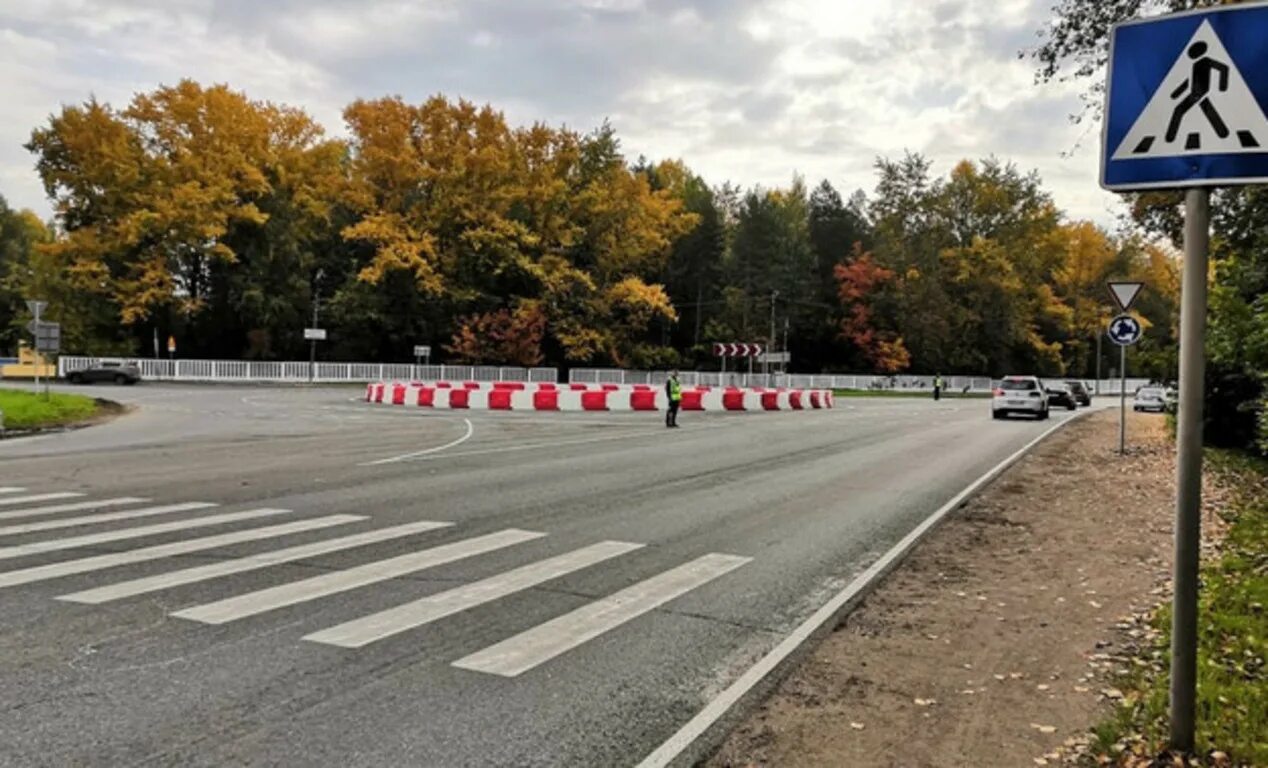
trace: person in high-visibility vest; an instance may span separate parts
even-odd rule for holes
[[[940,400],[942,390],[944,385],[943,380],[940,374],[935,374],[933,381],[933,399],[936,401]]]
[[[677,417],[682,398],[682,388],[678,378],[678,371],[672,371],[666,383],[665,387],[668,403],[668,407],[666,417],[666,426],[669,428],[678,428]]]

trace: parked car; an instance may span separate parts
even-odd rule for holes
[[[1006,376],[993,391],[992,404],[992,418],[1001,419],[1013,413],[1024,413],[1046,420],[1049,416],[1049,402],[1039,378],[1032,376]]]
[[[1074,380],[1068,380],[1065,382],[1078,405],[1083,406],[1091,406],[1091,393],[1082,381]]]
[[[1138,412],[1145,411],[1155,411],[1160,413],[1166,410],[1165,390],[1158,386],[1145,386],[1136,391],[1133,402],[1133,410]]]
[[[1078,406],[1073,394],[1065,382],[1059,381],[1045,381],[1044,386],[1048,401],[1050,407],[1062,407],[1068,410],[1076,410]]]
[[[1164,391],[1164,400],[1166,408],[1168,412],[1175,413],[1178,409],[1178,386],[1174,384],[1169,384]]]
[[[117,360],[113,361],[105,360],[90,367],[69,372],[66,377],[68,382],[75,384],[108,383],[123,385],[132,385],[141,381],[141,373],[139,367],[134,363]]]

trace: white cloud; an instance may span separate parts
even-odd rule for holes
[[[518,123],[539,120],[587,129],[611,117],[629,155],[678,156],[714,183],[779,185],[799,171],[813,183],[825,176],[845,192],[873,187],[872,161],[908,150],[926,153],[943,172],[962,157],[996,156],[1039,171],[1059,203],[1073,216],[1110,222],[1114,197],[1096,189],[1096,139],[1064,118],[1080,107],[1073,86],[1035,86],[1032,64],[1017,56],[1047,19],[1047,6],[1027,0],[850,0],[538,0],[510,3],[493,0],[276,0],[53,0],[0,10],[0,187],[11,204],[49,211],[23,142],[59,105],[95,96],[121,106],[137,91],[189,77],[205,82],[224,82],[253,96],[304,107],[337,135],[343,132],[339,111],[352,98],[397,94],[416,101],[438,92],[494,103]]]

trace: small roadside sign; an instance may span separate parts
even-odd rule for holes
[[[30,324],[35,326],[32,330],[35,337],[37,351],[47,353],[58,353],[60,349],[60,325],[56,323],[39,322]]]
[[[775,364],[787,364],[791,362],[791,353],[787,351],[782,352],[770,352],[764,353],[758,356],[757,361],[760,365],[762,363]]]
[[[1127,281],[1109,281],[1107,285],[1111,295],[1121,311],[1126,312],[1130,309],[1143,287],[1143,283]]]
[[[1268,43],[1268,4],[1250,3],[1161,16],[1119,24],[1111,33],[1101,170],[1101,186],[1116,191],[1265,182],[1268,178]]]
[[[430,358],[431,348],[429,345],[416,345],[414,348],[414,356],[418,358]]]
[[[1111,320],[1108,330],[1108,336],[1114,343],[1124,347],[1136,344],[1142,336],[1142,327],[1139,321],[1131,315],[1123,314]]]
[[[311,341],[323,341],[327,340],[327,333],[325,329],[317,328],[306,328],[304,331],[304,339]]]
[[[31,314],[38,318],[47,307],[48,302],[40,300],[27,300],[26,305]]]

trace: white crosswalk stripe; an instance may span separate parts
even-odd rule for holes
[[[75,492],[54,492],[18,497],[7,497],[0,500],[0,506],[11,506],[19,504],[34,503],[45,501],[83,497],[86,494]]]
[[[752,558],[722,554],[709,554],[648,579],[454,662],[454,667],[508,677],[514,677],[613,629],[749,562]]]
[[[96,588],[61,596],[59,600],[89,604],[97,604],[183,585],[250,571],[339,551],[404,537],[453,525],[445,522],[421,521],[347,536],[184,569]]]
[[[116,567],[155,560],[232,545],[282,536],[366,520],[362,515],[332,515],[324,517],[238,531],[113,553],[99,555],[0,573],[0,588],[14,586]],[[260,510],[274,512],[284,512],[287,510]]]
[[[625,542],[606,541],[515,569],[492,577],[408,603],[308,635],[305,640],[347,648],[357,648],[534,586],[640,548],[645,545]]]
[[[539,538],[547,534],[514,529],[502,531],[355,567],[178,611],[170,615],[181,618],[212,624],[224,623],[342,592]]]
[[[128,511],[59,519],[0,527],[0,536],[21,534],[126,520],[203,509],[218,506],[214,503],[200,502],[188,502],[182,503],[142,508]]]
[[[207,527],[290,513],[288,509],[258,509],[247,511],[223,514],[139,527],[105,532],[61,539],[50,540],[0,548],[0,560],[40,553],[70,549],[182,530],[192,528]]]
[[[109,499],[79,502],[57,505],[11,510],[0,512],[0,520],[6,520],[40,516],[65,512],[107,508],[148,502],[148,498],[128,497],[119,497]]]

